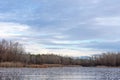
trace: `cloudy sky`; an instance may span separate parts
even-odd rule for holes
[[[40,53],[54,53],[62,55],[79,56],[84,56],[101,53],[101,52],[112,51],[120,51],[120,0],[0,0],[0,39],[5,39],[9,40],[18,41],[24,45],[27,51],[28,51],[35,54]]]

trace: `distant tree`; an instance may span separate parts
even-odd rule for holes
[[[7,41],[3,39],[0,43],[0,61],[20,61],[21,59],[21,55],[25,53],[24,49],[21,44],[20,44],[17,42]]]

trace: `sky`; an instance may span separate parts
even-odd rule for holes
[[[0,0],[0,39],[4,39],[21,42],[20,43],[25,47],[26,51],[30,52],[34,54],[46,54],[51,53],[69,56],[86,56],[103,53],[104,52],[119,52],[120,50],[120,0]]]

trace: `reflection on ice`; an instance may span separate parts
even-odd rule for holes
[[[0,73],[0,80],[22,80],[23,79],[22,76],[21,76],[16,73],[12,73],[2,72],[4,73]]]
[[[60,68],[60,67],[58,68],[0,68],[0,80],[119,80],[120,78],[120,69],[118,68],[95,68],[83,67],[85,68],[81,67],[66,67]]]

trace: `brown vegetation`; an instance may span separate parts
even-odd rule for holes
[[[0,65],[0,67],[24,67],[26,66],[22,63],[18,62],[1,62]]]

